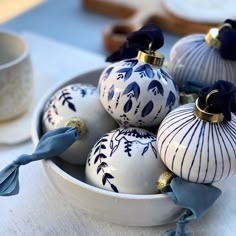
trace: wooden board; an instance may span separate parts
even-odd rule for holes
[[[174,15],[166,8],[161,0],[134,0],[130,1],[124,0],[83,0],[82,3],[84,9],[93,11],[99,13],[117,17],[122,18],[116,22],[105,27],[103,31],[103,43],[105,48],[110,52],[117,50],[122,43],[126,40],[127,33],[137,30],[142,26],[147,23],[151,22],[155,23],[160,26],[162,30],[175,34],[180,35],[186,35],[194,33],[206,33],[208,29],[215,25],[208,23],[198,22],[194,22],[180,18]]]

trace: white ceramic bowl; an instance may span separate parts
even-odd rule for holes
[[[53,183],[58,190],[73,207],[73,208],[78,210],[81,209],[90,214],[98,217],[107,221],[123,225],[136,226],[152,226],[165,224],[173,221],[178,217],[182,210],[176,207],[175,205],[166,194],[162,194],[140,195],[116,193],[94,187],[86,183],[85,182],[85,168],[73,165],[65,162],[58,158],[42,161],[43,166],[52,183]],[[46,103],[55,91],[69,84],[76,83],[90,83],[97,85],[102,69],[86,73],[58,85],[48,93],[45,96],[40,102],[34,112],[32,126],[32,137],[35,147],[42,133],[41,124],[43,109]]]

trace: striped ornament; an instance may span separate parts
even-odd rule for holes
[[[187,80],[195,80],[205,82],[210,85],[219,80],[226,80],[236,84],[236,61],[223,59],[219,54],[219,50],[207,44],[204,39],[205,35],[203,34],[193,34],[195,35],[190,35],[179,40],[172,48],[170,52],[169,67],[169,72],[175,79],[179,87],[182,88],[183,82]]]
[[[233,175],[236,170],[236,117],[233,113],[231,122],[224,120],[222,122],[214,123],[203,121],[194,115],[194,104],[190,103],[179,107],[174,110],[167,115],[161,124],[157,136],[157,148],[161,158],[168,168],[178,176],[188,181],[199,183],[211,183],[220,181]]]

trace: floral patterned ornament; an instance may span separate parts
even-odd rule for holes
[[[72,84],[63,88],[55,93],[50,100],[46,105],[44,110],[43,119],[44,130],[50,130],[61,127],[65,126],[68,120],[75,117],[85,122],[87,132],[83,139],[77,142],[70,148],[64,153],[60,154],[60,157],[66,161],[75,164],[85,164],[87,155],[94,144],[103,134],[117,127],[116,122],[108,115],[99,102],[99,98],[97,88],[91,85],[76,84]]]
[[[159,27],[154,24],[147,24],[137,31],[128,35],[127,40],[121,47],[119,50],[107,58],[107,61],[115,63],[105,69],[101,75],[98,86],[99,88],[99,94],[101,103],[108,112],[121,126],[128,127],[150,127],[157,126],[170,111],[178,105],[178,90],[173,79],[169,74],[162,66],[164,62],[164,55],[154,51],[162,47],[164,41],[162,33]]]
[[[109,112],[118,123],[126,127],[132,126],[137,127],[149,127],[158,125],[170,111],[178,105],[178,91],[176,88],[175,82],[165,69],[147,64],[134,58],[132,59],[122,61],[105,69],[102,74],[99,81],[100,100],[105,109]],[[109,71],[109,75],[107,78],[106,76]]]
[[[143,129],[137,128],[119,128],[108,133],[98,140],[92,149],[88,157],[86,165],[86,180],[89,184],[111,191],[123,193],[144,194],[157,193],[156,182],[159,174],[166,169],[157,154],[156,147],[156,139],[155,135]]]

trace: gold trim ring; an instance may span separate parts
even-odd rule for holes
[[[162,189],[168,185],[175,176],[176,175],[172,172],[168,170],[166,171],[165,171],[162,173],[160,175],[157,182],[157,188],[160,193],[161,190]]]

